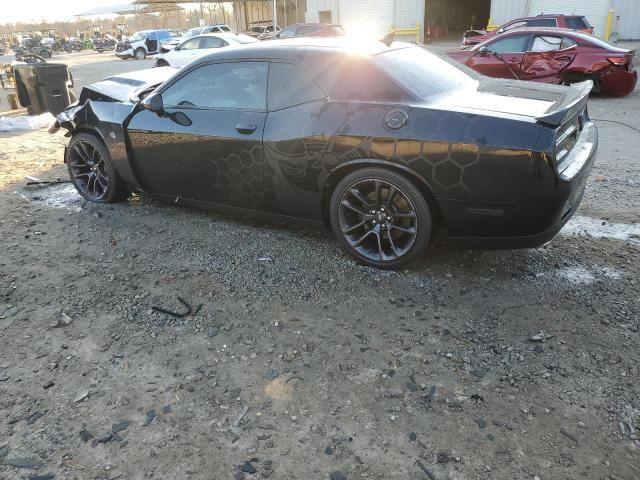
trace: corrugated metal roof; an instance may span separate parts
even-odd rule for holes
[[[75,14],[75,16],[90,16],[95,15],[116,14],[123,15],[136,13],[138,7],[131,2],[117,4],[113,5],[109,5],[101,6],[86,10],[79,13]]]

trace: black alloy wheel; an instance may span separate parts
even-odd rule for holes
[[[408,263],[424,252],[431,236],[432,222],[429,207],[421,193],[408,179],[394,172],[377,168],[368,168],[354,172],[343,179],[335,189],[331,202],[331,221],[334,232],[345,250],[364,264],[386,269],[396,269]]]
[[[100,140],[92,135],[82,133],[73,137],[68,147],[66,160],[71,180],[82,197],[89,201],[101,203],[110,203],[127,199],[128,191],[123,181],[117,173],[107,150]]]

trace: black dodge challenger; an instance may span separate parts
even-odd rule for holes
[[[52,131],[63,126],[71,138],[64,157],[72,180],[83,198],[98,202],[117,202],[134,192],[182,204],[225,206],[328,222],[344,249],[363,264],[391,269],[403,266],[424,252],[436,227],[444,227],[450,239],[485,248],[529,248],[549,242],[578,208],[597,149],[597,132],[586,111],[591,82],[566,87],[486,78],[447,61],[419,46],[397,42],[355,46],[343,39],[291,39],[223,49],[199,59],[180,70],[158,68],[110,78],[84,88],[77,104],[60,114]]]

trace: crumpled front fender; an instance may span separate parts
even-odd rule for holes
[[[66,136],[70,137],[79,131],[93,134],[103,142],[109,152],[113,163],[119,175],[129,186],[133,191],[141,191],[140,185],[131,167],[127,147],[125,125],[135,106],[131,104],[109,101],[88,100],[82,105],[71,106],[57,116],[56,121],[49,131],[53,133],[64,127],[67,131]]]

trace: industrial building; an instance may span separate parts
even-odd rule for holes
[[[596,35],[602,38],[607,32],[607,24],[610,13],[612,17],[610,30],[611,38],[620,39],[640,39],[640,0],[436,0],[307,0],[306,11],[306,20],[310,22],[333,22],[355,27],[366,26],[372,33],[381,34],[396,29],[402,34],[419,41],[456,35],[473,28],[485,28],[490,21],[496,26],[514,18],[542,14],[576,14],[585,15],[594,28]]]

